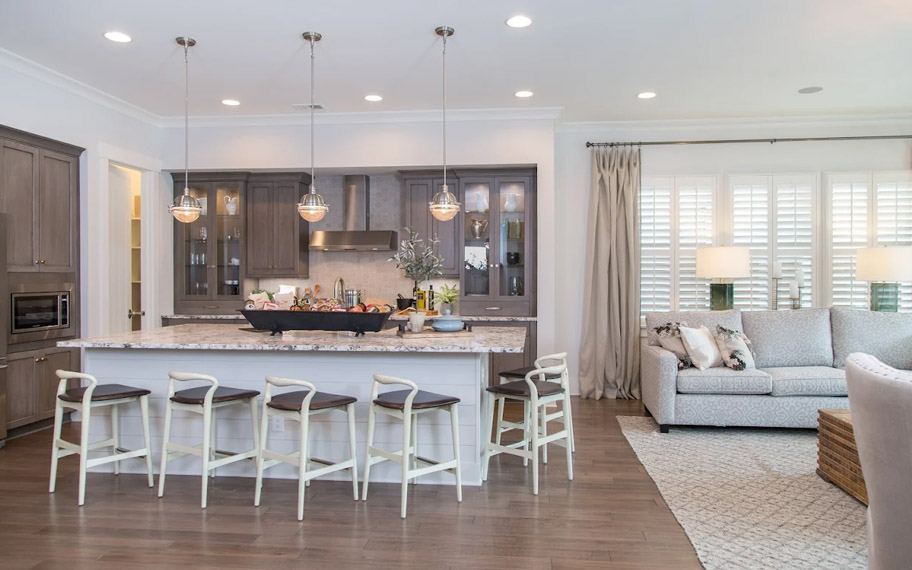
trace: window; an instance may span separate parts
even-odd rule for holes
[[[736,280],[735,291],[735,306],[744,309],[788,308],[790,299],[786,282],[795,280],[799,270],[804,275],[805,288],[800,293],[805,307],[813,303],[812,289],[814,260],[813,209],[816,180],[814,175],[800,174],[794,175],[733,176],[729,180],[731,203],[731,227],[732,245],[749,247],[751,252],[751,278]],[[777,283],[772,280],[776,263],[782,267],[782,280]]]
[[[894,173],[862,173],[836,174],[828,176],[831,244],[831,278],[832,305],[866,310],[869,305],[868,298],[869,283],[855,279],[855,253],[860,247],[912,245],[912,172]],[[900,285],[900,311],[912,311],[912,284],[906,283]]]

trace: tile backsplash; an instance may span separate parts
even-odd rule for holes
[[[393,262],[387,260],[396,252],[336,252],[310,251],[310,275],[309,279],[278,278],[246,279],[244,290],[248,294],[255,289],[278,291],[280,285],[294,285],[301,295],[306,287],[322,286],[320,297],[330,297],[336,278],[342,277],[347,288],[361,289],[366,297],[382,298],[394,304],[398,294],[410,297],[413,284]],[[370,175],[370,227],[374,230],[396,230],[401,232],[401,210],[402,180],[395,175]],[[325,218],[311,227],[326,230],[343,230],[343,176],[316,176],[316,191],[323,196],[330,209]],[[454,287],[458,282],[453,279],[436,279],[431,281],[437,291],[443,283]]]

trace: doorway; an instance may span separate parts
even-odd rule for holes
[[[109,200],[109,251],[111,260],[109,330],[112,333],[141,330],[144,312],[142,305],[142,171],[110,162],[108,176]]]

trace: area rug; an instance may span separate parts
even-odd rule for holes
[[[742,429],[734,428],[681,428],[662,435],[653,419],[644,417],[617,417],[623,432],[666,502],[690,539],[704,567],[709,570],[867,569],[866,510],[863,505],[816,475],[816,432],[805,430]]]

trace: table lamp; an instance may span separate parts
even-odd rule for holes
[[[728,310],[733,308],[734,295],[732,279],[751,277],[749,247],[718,246],[698,248],[696,258],[696,278],[703,278],[712,279],[710,306],[712,310]]]
[[[900,247],[879,247],[858,249],[856,259],[856,280],[870,281],[870,307],[871,311],[892,312],[897,312],[899,303],[899,281],[912,281],[912,247],[908,246]]]

